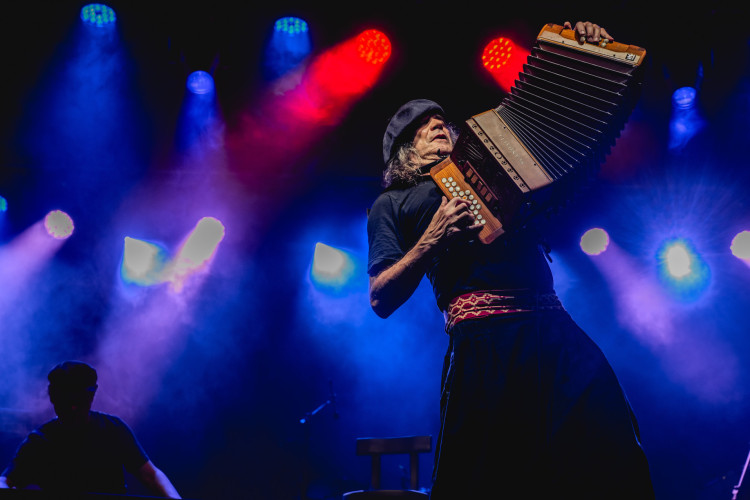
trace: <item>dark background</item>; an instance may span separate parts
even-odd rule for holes
[[[154,462],[187,498],[300,498],[337,498],[345,491],[367,487],[370,462],[354,455],[356,437],[437,433],[440,366],[447,341],[429,285],[423,282],[413,299],[386,321],[375,317],[367,303],[365,212],[380,191],[381,138],[389,117],[405,100],[422,97],[439,101],[456,122],[498,105],[505,94],[479,64],[479,54],[490,39],[505,34],[528,48],[544,23],[594,19],[621,41],[646,48],[644,94],[595,184],[548,227],[557,290],[570,313],[606,352],[638,416],[658,499],[729,499],[750,447],[750,414],[747,318],[750,268],[728,251],[734,234],[749,229],[747,156],[749,95],[746,11],[717,2],[652,12],[643,2],[614,1],[590,7],[549,2],[517,3],[401,1],[354,5],[279,1],[259,5],[219,1],[201,4],[113,2],[118,18],[115,49],[86,61],[77,2],[36,2],[4,6],[1,195],[8,200],[0,241],[5,247],[52,209],[61,208],[73,216],[77,232],[22,286],[6,278],[0,307],[0,462],[7,462],[25,433],[51,415],[45,401],[46,373],[56,362],[71,358],[88,360],[100,370],[100,389],[93,408],[119,414],[131,425]],[[388,35],[395,49],[378,81],[338,118],[301,138],[290,128],[271,145],[246,138],[247,119],[267,100],[264,51],[274,20],[290,14],[309,22],[314,57],[365,29],[376,28]],[[222,220],[227,232],[207,275],[179,295],[159,286],[135,289],[118,278],[124,236],[158,241],[173,250],[203,215]],[[710,270],[710,282],[700,296],[687,301],[653,287],[659,242],[669,236],[690,237]],[[216,83],[221,145],[194,157],[185,149],[185,78],[194,70],[211,70]],[[348,251],[356,271],[346,287],[329,288],[310,280],[310,265],[316,241]],[[671,92],[687,85],[698,87],[702,128],[680,147],[670,147]],[[605,227],[629,263],[616,282],[577,247],[581,233],[592,226]],[[396,459],[383,462],[385,486],[399,487],[406,463]],[[96,83],[92,67],[114,65],[115,80]],[[427,453],[421,461],[421,485],[428,488],[432,459]],[[271,149],[286,142],[305,145],[287,155]],[[299,419],[331,400],[335,397],[303,426]]]

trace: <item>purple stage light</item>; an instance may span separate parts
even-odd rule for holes
[[[588,255],[598,255],[605,251],[609,244],[609,236],[602,228],[594,228],[589,230],[581,237],[580,244],[581,249]]]
[[[218,219],[211,217],[204,217],[198,222],[182,245],[178,253],[170,264],[171,270],[168,279],[172,284],[173,290],[180,292],[185,285],[187,279],[193,275],[205,271],[208,267],[225,235],[225,227]]]
[[[197,269],[203,266],[207,261],[213,257],[219,244],[225,236],[225,227],[219,220],[212,217],[204,217],[198,222],[180,251],[178,258],[186,264],[189,269]]]
[[[47,214],[44,220],[44,226],[49,235],[57,239],[65,239],[71,236],[74,230],[74,223],[70,216],[64,212],[59,210],[54,210]]]

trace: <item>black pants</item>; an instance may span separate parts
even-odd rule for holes
[[[636,419],[612,369],[601,351],[563,310],[493,316],[461,322],[453,328],[443,370],[443,387],[441,399],[441,428],[436,450],[432,499],[505,498],[615,498],[652,499],[653,493],[647,461],[640,444]]]

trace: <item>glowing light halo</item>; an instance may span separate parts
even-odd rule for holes
[[[677,298],[688,302],[696,300],[702,296],[710,284],[711,280],[711,270],[694,246],[688,239],[675,237],[665,240],[658,252],[659,274],[662,282]]]

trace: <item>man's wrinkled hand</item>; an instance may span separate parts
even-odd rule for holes
[[[602,39],[606,39],[608,43],[614,41],[614,38],[602,27],[594,23],[588,22],[577,22],[574,27],[570,22],[565,21],[563,28],[572,29],[576,32],[578,41],[582,44],[586,41],[590,43],[599,43]]]

